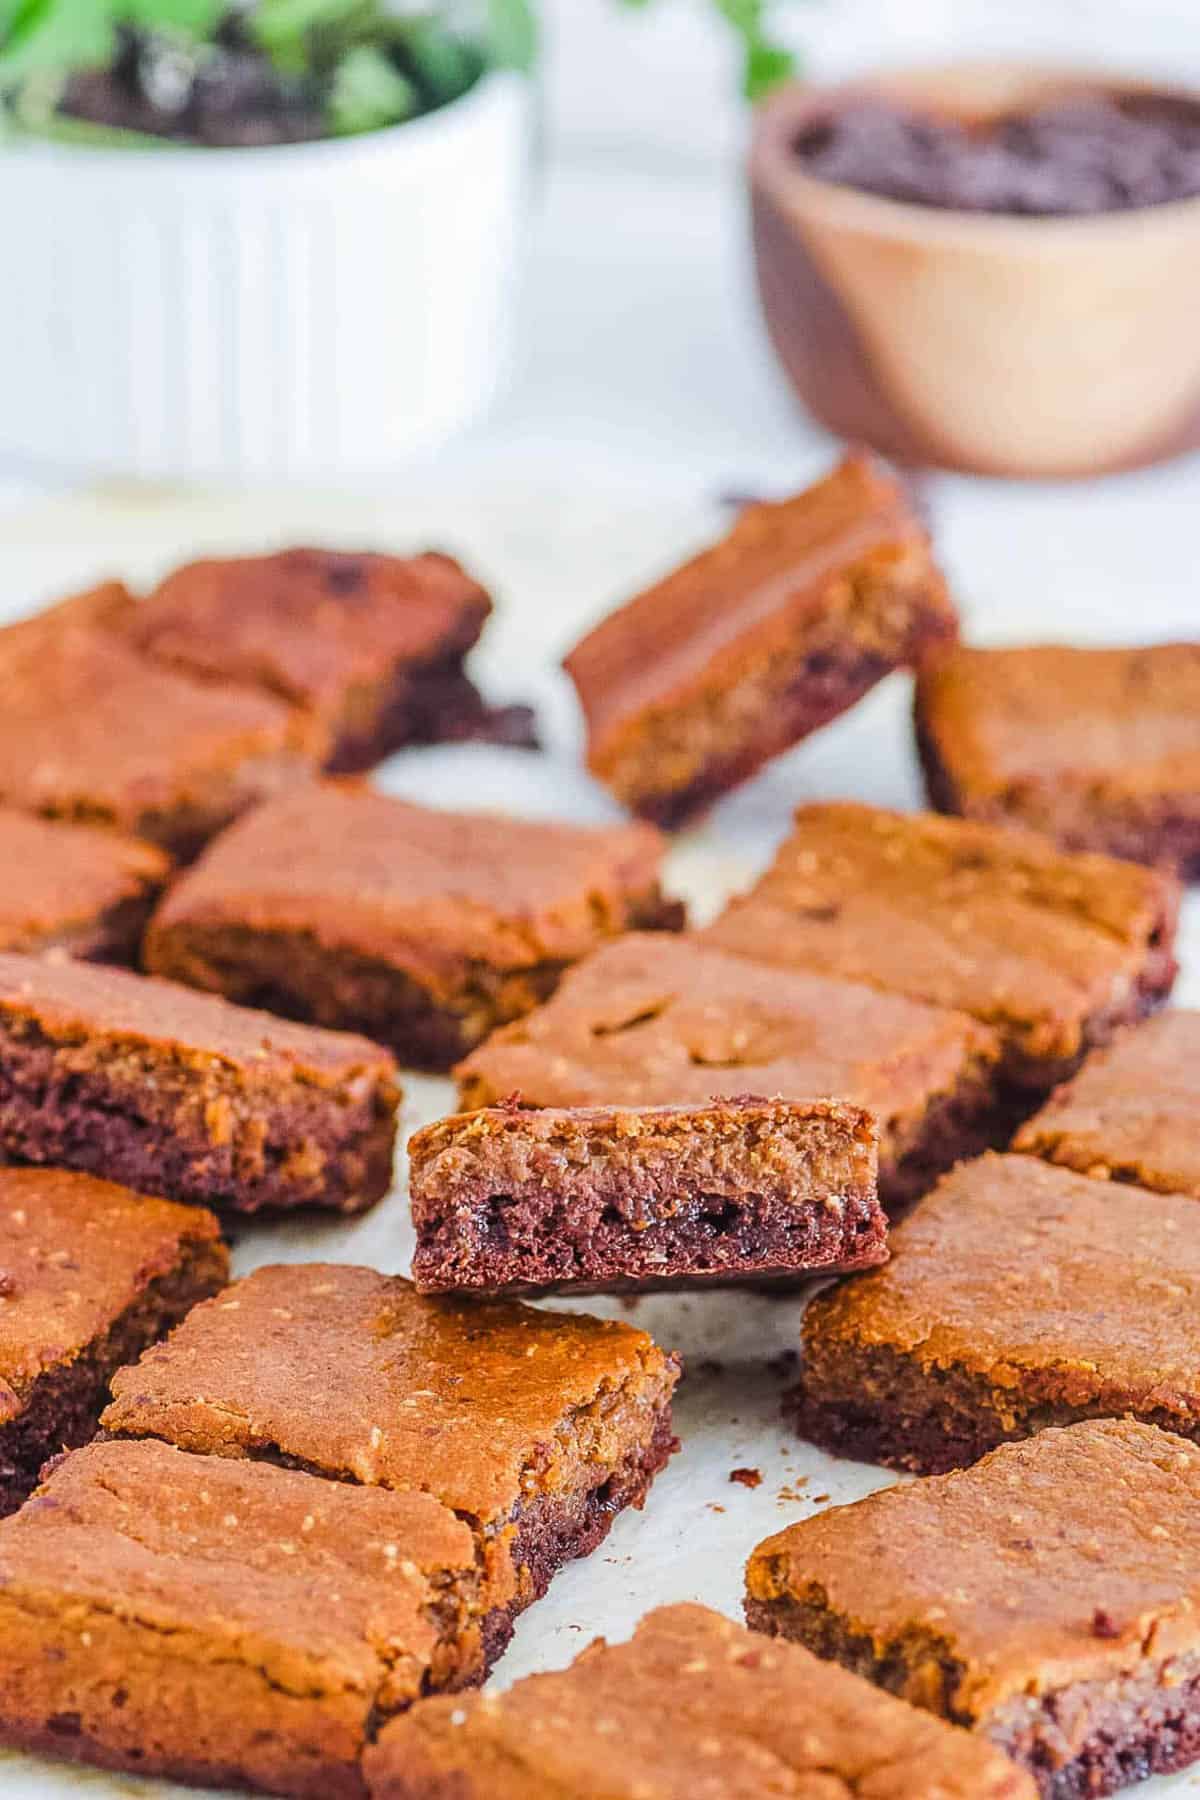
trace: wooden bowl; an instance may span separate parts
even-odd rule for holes
[[[834,88],[787,87],[758,114],[749,169],[759,290],[771,339],[799,396],[818,419],[843,438],[861,440],[904,462],[994,474],[1047,477],[1091,475],[1163,460],[1200,444],[1200,197],[1122,213],[1066,218],[1036,218],[967,213],[899,202],[809,176],[794,149],[800,134],[852,101],[883,98],[971,122],[1081,94],[1142,95],[1163,89],[1026,65],[989,63],[896,73]],[[1200,106],[1200,95],[1174,90],[1172,98]]]

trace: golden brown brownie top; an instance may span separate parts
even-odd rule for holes
[[[921,678],[921,711],[953,780],[973,796],[1002,796],[1015,784],[1085,784],[1119,794],[1200,793],[1200,643],[1177,643],[1135,648],[1087,648],[1047,645],[1007,649],[960,649]]]
[[[890,1264],[817,1298],[804,1326],[827,1348],[840,1341],[895,1350],[931,1371],[958,1366],[982,1375],[1000,1394],[1032,1380],[1039,1392],[1049,1381],[1076,1406],[1102,1396],[1115,1411],[1123,1394],[1131,1407],[1156,1390],[1195,1395],[1200,1377],[1200,1210],[1189,1197],[1149,1194],[1131,1186],[1097,1181],[1025,1156],[990,1156],[958,1165],[892,1234]]]
[[[729,679],[721,670],[782,617],[794,622],[825,604],[830,581],[868,559],[929,561],[928,539],[900,484],[869,457],[857,454],[846,457],[826,478],[787,501],[748,506],[725,537],[608,616],[572,650],[565,663],[584,704],[593,751],[630,718],[658,706],[677,704]],[[931,581],[926,603],[954,617],[930,566]]]
[[[1013,1147],[1097,1177],[1128,1181],[1161,1192],[1182,1192],[1200,1199],[1200,1012],[1172,1009],[1122,1037],[1115,1045],[1089,1058],[1076,1078],[1058,1091],[1018,1135]]]
[[[39,1168],[0,1168],[0,1425],[17,1415],[32,1383],[46,1370],[69,1362],[107,1331],[155,1279],[171,1273],[190,1250],[210,1245],[209,1260],[221,1261],[218,1222],[207,1210],[140,1195],[89,1175]]]
[[[764,1601],[786,1599],[830,1613],[884,1662],[897,1657],[906,1671],[905,1696],[972,1722],[1009,1698],[1044,1694],[1077,1681],[1108,1678],[1200,1647],[1200,1450],[1187,1440],[1129,1419],[1087,1421],[1003,1446],[969,1469],[893,1487],[849,1505],[814,1514],[761,1544],[751,1558],[746,1578],[751,1596]]]
[[[110,632],[71,625],[52,630],[35,620],[0,634],[0,684],[5,702],[0,717],[0,799],[35,810],[79,813],[132,828],[145,813],[190,805],[212,807],[212,781],[233,775],[242,765],[284,754],[312,762],[322,751],[315,726],[269,694],[192,680],[148,661]]]
[[[295,790],[256,810],[219,839],[170,895],[155,921],[155,930],[226,924],[264,931],[301,931],[326,947],[397,959],[431,985],[468,962],[510,969],[579,956],[604,934],[622,928],[631,898],[644,897],[655,886],[664,840],[649,826],[578,827],[483,813],[445,812],[412,805],[354,782],[329,781]]]
[[[734,901],[704,935],[706,942],[787,966],[809,967],[971,1013],[1017,1036],[1029,1056],[1069,1057],[1079,1052],[1085,1020],[1115,1007],[1133,991],[1157,933],[1172,928],[1179,892],[1170,877],[1110,857],[1064,853],[1030,833],[928,814],[905,815],[851,802],[803,806],[773,865],[748,895]]]
[[[861,1679],[789,1642],[761,1637],[699,1605],[676,1605],[649,1613],[627,1644],[595,1643],[565,1671],[526,1678],[505,1692],[435,1699],[387,1727],[365,1762],[374,1800],[399,1800],[426,1794],[438,1800],[558,1800],[760,1800],[769,1795],[815,1800],[1030,1800],[1035,1790],[1026,1775],[983,1740],[905,1705]]]
[[[35,946],[42,938],[89,922],[108,910],[164,884],[171,868],[171,858],[153,846],[97,828],[61,824],[0,806],[0,865],[6,872],[0,891],[0,948],[19,949]]]
[[[10,1030],[33,1031],[59,1044],[91,1048],[98,1064],[132,1050],[203,1075],[208,1068],[235,1069],[244,1080],[261,1087],[277,1081],[301,1080],[318,1086],[392,1079],[395,1063],[386,1049],[354,1034],[295,1024],[168,981],[120,969],[51,957],[0,954],[0,1025]]]
[[[429,1497],[367,1490],[264,1464],[194,1457],[157,1442],[97,1442],[65,1458],[22,1511],[0,1524],[0,1596],[46,1613],[50,1630],[63,1618],[80,1629],[118,1617],[189,1647],[201,1682],[204,1663],[240,1662],[262,1670],[264,1680],[291,1694],[363,1693],[368,1701],[383,1683],[383,1702],[415,1698],[438,1641],[437,1613],[447,1575],[473,1583],[474,1547],[469,1529]],[[126,1667],[95,1670],[118,1687]]]
[[[997,1051],[990,1033],[965,1017],[802,970],[784,971],[723,954],[691,938],[633,933],[599,949],[568,974],[552,999],[535,1013],[499,1031],[458,1067],[466,1101],[497,1101],[516,1091],[532,1106],[703,1104],[716,1093],[745,1092],[792,1098],[839,1097],[877,1111],[886,1119],[923,1106],[932,1094],[953,1088],[968,1060],[995,1061]]]
[[[265,1266],[193,1312],[170,1337],[116,1377],[104,1424],[111,1431],[159,1436],[190,1449],[252,1454],[270,1448],[324,1473],[371,1485],[424,1489],[455,1510],[485,1523],[506,1518],[521,1498],[569,1484],[580,1460],[606,1461],[629,1424],[624,1413],[670,1391],[678,1371],[645,1333],[626,1324],[533,1309],[514,1302],[465,1302],[419,1297],[408,1282],[348,1264]]]
[[[199,561],[174,571],[137,609],[126,625],[129,639],[152,657],[196,672],[262,686],[292,701],[317,706],[342,699],[348,683],[384,681],[399,664],[428,662],[467,650],[476,639],[492,607],[486,591],[451,558],[434,552],[408,558],[296,547],[272,555]]]

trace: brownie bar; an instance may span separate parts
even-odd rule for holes
[[[0,954],[0,1152],[14,1159],[86,1170],[137,1188],[244,1211],[312,1206],[355,1212],[379,1199],[390,1186],[399,1094],[389,1053],[350,1035],[299,1027],[151,977],[75,962]]]
[[[941,810],[987,821],[1019,823],[1042,831],[1068,850],[1091,850],[1175,869],[1192,880],[1200,875],[1200,642],[1117,649],[1046,645],[1009,649],[962,649],[922,677],[916,693],[916,729],[931,802]]]
[[[878,1131],[874,1117],[859,1107],[837,1102],[780,1103],[747,1098],[688,1108],[526,1110],[515,1104],[445,1119],[418,1132],[409,1142],[412,1211],[418,1237],[412,1273],[420,1291],[587,1292],[785,1278],[871,1266],[886,1260],[886,1224],[876,1193]]]
[[[801,1380],[788,1405],[801,1434],[835,1452],[918,1472],[939,1472],[971,1463],[1002,1442],[1086,1417],[1131,1415],[1200,1440],[1200,1339],[1195,1328],[1200,1291],[1200,1215],[1193,1200],[1099,1181],[1022,1156],[988,1156],[954,1170],[892,1235],[890,1264],[818,1296],[804,1316]]]
[[[238,1786],[310,1800],[361,1800],[361,1751],[380,1723],[426,1693],[478,1679],[481,1671],[479,1575],[469,1529],[427,1496],[355,1487],[269,1466],[190,1456],[157,1442],[100,1442],[63,1459],[20,1513],[0,1526],[0,1739],[4,1744],[141,1775],[160,1775],[214,1787]]]
[[[702,937],[714,946],[787,968],[809,968],[972,1014],[999,1031],[1004,1041],[1006,1081],[1042,1093],[1074,1072],[1085,1054],[1163,1003],[1178,971],[1172,952],[1180,893],[1174,878],[1107,857],[1065,854],[1031,833],[923,814],[904,815],[848,802],[803,806],[774,863],[750,893],[732,902]]]
[[[310,1264],[260,1268],[212,1304],[197,1309],[157,1352],[117,1376],[102,1425],[113,1434],[159,1437],[193,1452],[281,1461],[331,1479],[428,1492],[472,1525],[486,1579],[488,1653],[497,1654],[507,1641],[514,1613],[542,1594],[561,1564],[596,1548],[623,1507],[641,1506],[650,1483],[675,1449],[669,1401],[680,1369],[645,1333],[622,1323],[535,1310],[517,1303],[422,1299],[407,1282],[348,1265]]]
[[[550,994],[566,967],[606,938],[633,926],[672,929],[682,924],[682,907],[664,897],[658,881],[663,842],[648,826],[588,828],[420,808],[352,783],[323,783],[264,807],[222,838],[171,894],[152,922],[145,947],[150,969],[282,1014],[359,1031],[388,1044],[411,1066],[446,1068],[497,1025],[522,1015]]]
[[[0,1514],[12,1511],[30,1491],[46,1458],[90,1439],[106,1399],[110,1375],[178,1321],[192,1305],[217,1291],[227,1278],[228,1258],[212,1214],[140,1195],[88,1176],[59,1170],[0,1168]]]
[[[618,1107],[706,1105],[717,1092],[735,1090],[802,1102],[815,1095],[841,1098],[876,1115],[880,1124],[879,1191],[889,1209],[911,1201],[957,1160],[1008,1139],[1013,1123],[994,1089],[1000,1046],[989,1031],[963,1016],[807,972],[761,967],[689,939],[632,934],[600,949],[566,977],[553,1000],[527,1018],[496,1033],[457,1069],[464,1110],[493,1106],[515,1092],[531,1107]]]
[[[0,951],[55,952],[94,961],[127,963],[136,959],[146,920],[172,869],[169,857],[150,845],[96,828],[64,825],[0,807],[0,862],[7,874],[0,896]]]
[[[407,742],[437,737],[437,719],[459,720],[473,704],[477,717],[483,709],[461,666],[493,609],[488,593],[451,558],[434,552],[407,558],[296,547],[270,555],[194,562],[172,573],[125,621],[126,636],[146,655],[190,676],[258,689],[318,716],[328,734],[327,768],[344,772],[367,769]]]
[[[1200,1012],[1169,1010],[1090,1059],[1074,1080],[1057,1091],[1014,1140],[1013,1148],[1095,1177],[1132,1183],[1143,1189],[1200,1197]]]
[[[818,1512],[758,1546],[747,1568],[747,1617],[757,1629],[797,1641],[912,1703],[969,1728],[1030,1772],[1044,1800],[1076,1800],[1110,1793],[1130,1782],[1183,1768],[1200,1757],[1200,1463],[1192,1443],[1133,1420],[1104,1420],[1046,1431],[1028,1443],[1004,1446],[967,1471],[879,1491],[854,1504]]]
[[[430,1702],[387,1727],[364,1759],[371,1800],[648,1800],[765,1800],[768,1795],[824,1800],[851,1795],[878,1800],[1031,1800],[1035,1790],[1025,1775],[990,1745],[898,1702],[792,1644],[766,1642],[705,1607],[681,1604],[651,1612],[626,1644],[593,1643],[566,1671],[527,1677],[504,1693]]]
[[[574,648],[564,664],[580,695],[587,723],[589,767],[632,810],[666,828],[679,826],[807,734],[842,713],[894,668],[921,661],[956,638],[956,614],[930,552],[928,537],[901,484],[863,455],[852,455],[817,485],[787,501],[747,506],[727,536],[609,616]]]

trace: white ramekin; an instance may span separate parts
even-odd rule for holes
[[[495,72],[459,101],[415,121],[357,138],[275,149],[205,150],[172,147],[135,151],[23,142],[0,151],[0,452],[46,469],[164,480],[317,479],[385,472],[412,454],[443,442],[486,408],[507,368],[530,157],[530,85],[517,75]]]

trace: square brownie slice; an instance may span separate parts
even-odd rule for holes
[[[0,894],[0,951],[54,952],[94,961],[127,963],[136,960],[145,923],[171,871],[171,859],[151,845],[98,828],[65,825],[0,806],[0,864],[7,872]]]
[[[0,632],[0,803],[69,822],[102,825],[156,843],[182,859],[194,855],[207,839],[252,805],[298,781],[308,779],[324,752],[325,739],[315,720],[265,693],[195,681],[148,661],[112,631],[47,615]]]
[[[887,1223],[877,1197],[878,1126],[866,1109],[838,1101],[772,1102],[746,1096],[695,1107],[524,1109],[516,1104],[443,1119],[409,1140],[412,1211],[417,1237],[412,1274],[421,1291],[590,1292],[780,1279],[872,1266],[886,1260]]]
[[[901,484],[866,456],[852,454],[821,482],[787,501],[748,506],[725,538],[634,598],[588,633],[565,660],[586,713],[589,767],[631,810],[669,829],[685,822],[796,742],[849,708],[892,669],[921,661],[956,638],[957,619],[921,524]]]
[[[1200,1459],[1192,1442],[1129,1419],[1085,1422],[998,1449],[968,1471],[902,1485],[804,1519],[758,1546],[747,1569],[747,1616],[754,1627],[806,1645],[914,1704],[969,1728],[1027,1769],[1045,1800],[1108,1794],[1133,1781],[1183,1768],[1200,1756]]]
[[[123,623],[127,639],[150,657],[190,676],[259,689],[318,716],[329,735],[326,767],[342,771],[365,770],[405,743],[437,739],[443,714],[448,735],[460,734],[463,719],[482,716],[481,702],[463,671],[463,658],[479,637],[493,606],[487,592],[451,558],[434,552],[408,557],[293,547],[271,555],[201,560],[174,571]]]
[[[890,1263],[817,1296],[804,1317],[802,1377],[788,1405],[802,1435],[836,1452],[920,1473],[969,1465],[1001,1442],[1086,1417],[1130,1414],[1200,1441],[1200,1214],[1193,1199],[1099,1181],[1027,1157],[990,1155],[955,1169],[892,1234]]]
[[[40,957],[0,954],[0,1155],[86,1170],[137,1188],[244,1211],[317,1205],[351,1213],[372,1204],[390,1188],[399,1091],[390,1054],[360,1037],[302,1027],[131,971]]]
[[[962,649],[920,678],[916,698],[916,727],[931,803],[943,811],[992,822],[1008,821],[1040,830],[1067,849],[1098,851],[1200,877],[1200,642],[1128,648],[1089,648],[1049,645],[1004,649]]]
[[[191,1306],[223,1287],[229,1263],[215,1218],[206,1211],[140,1195],[110,1183],[62,1170],[0,1168],[0,1513],[12,1511],[32,1488],[46,1459],[93,1436],[112,1373],[179,1321]]]
[[[513,1614],[542,1594],[562,1564],[597,1547],[624,1506],[641,1507],[651,1482],[675,1449],[670,1405],[680,1366],[643,1332],[621,1322],[536,1310],[514,1301],[468,1302],[420,1297],[407,1281],[349,1265],[264,1266],[192,1315],[157,1354],[118,1374],[103,1424],[111,1434],[160,1437],[192,1452],[279,1460],[335,1480],[430,1493],[472,1525],[486,1579],[488,1656],[506,1644]]]
[[[964,1016],[807,972],[754,965],[692,939],[632,934],[598,950],[567,977],[553,999],[536,1013],[496,1033],[457,1069],[464,1110],[493,1106],[514,1093],[532,1107],[618,1107],[706,1105],[715,1093],[741,1091],[801,1102],[816,1096],[843,1100],[877,1115],[880,1128],[879,1191],[888,1207],[898,1207],[923,1192],[946,1167],[1008,1137],[1012,1121],[994,1093],[999,1046],[992,1033]]]
[[[498,1024],[522,1015],[549,994],[567,966],[603,940],[634,926],[674,928],[682,924],[682,907],[664,897],[658,882],[663,840],[648,826],[582,827],[421,808],[353,783],[334,783],[307,788],[262,808],[227,834],[173,891],[152,922],[146,941],[146,966],[159,973],[294,1017],[362,1032],[388,1044],[412,1067],[447,1068]]]
[[[749,894],[733,901],[703,936],[707,943],[782,966],[810,968],[972,1014],[997,1029],[1005,1042],[1005,1078],[1036,1092],[1072,1074],[1087,1052],[1164,1002],[1178,970],[1172,952],[1180,896],[1174,878],[1107,857],[1063,853],[1031,833],[923,814],[905,815],[850,802],[803,806],[773,864]]]
[[[62,1460],[19,1514],[0,1525],[0,1743],[103,1767],[224,1788],[230,1785],[312,1800],[361,1800],[360,1752],[380,1722],[427,1693],[480,1678],[479,1582],[470,1531],[428,1496],[354,1487],[277,1467],[190,1456],[158,1442],[98,1442]]]
[[[658,1609],[643,1619],[630,1641],[614,1645],[598,1639],[565,1671],[527,1677],[504,1693],[432,1701],[386,1727],[364,1759],[371,1800],[626,1800],[764,1800],[770,1795],[822,1800],[853,1794],[871,1800],[1033,1800],[1034,1786],[1011,1761],[983,1741],[890,1698],[843,1670],[785,1642],[769,1643],[707,1608],[685,1604]]]
[[[1200,1197],[1200,1012],[1170,1009],[1091,1057],[1071,1082],[1060,1088],[1020,1131],[1012,1147],[1094,1177],[1132,1183],[1143,1189]]]

